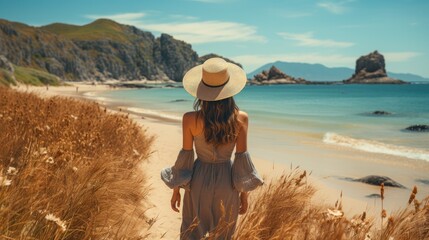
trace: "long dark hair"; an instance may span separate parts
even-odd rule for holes
[[[239,109],[234,100],[233,97],[230,97],[225,99],[217,101],[204,101],[199,99],[195,99],[194,108],[198,113],[198,117],[202,117],[204,124],[204,134],[206,142],[212,143],[216,146],[232,142],[236,140],[238,133],[239,129],[239,125],[238,118]]]

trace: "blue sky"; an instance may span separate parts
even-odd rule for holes
[[[319,63],[332,67],[354,67],[356,58],[378,49],[385,57],[388,72],[415,73],[429,78],[429,1],[423,0],[283,0],[100,0],[90,1],[79,0],[69,1],[37,0],[0,0],[0,18],[38,26],[58,22],[82,25],[90,22],[97,18],[108,18],[152,32],[157,36],[162,32],[168,33],[179,39],[190,42],[199,55],[213,52],[232,59],[243,64],[245,70],[249,72],[266,63],[278,60],[296,62]]]

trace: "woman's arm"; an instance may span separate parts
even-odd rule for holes
[[[241,192],[240,195],[240,203],[239,214],[241,215],[246,213],[248,209],[248,193],[246,192]]]
[[[192,150],[193,148],[193,137],[191,128],[192,126],[191,124],[193,120],[192,119],[194,118],[193,113],[189,112],[183,115],[182,122],[182,133],[183,137],[182,146],[183,150]],[[174,211],[179,212],[179,211],[181,200],[180,190],[178,186],[173,189],[173,193],[171,199],[171,207]]]
[[[237,137],[236,147],[236,151],[237,153],[241,153],[247,151],[247,142],[248,122],[248,117],[247,113],[240,111],[239,114],[238,118],[240,125],[239,133]],[[239,214],[243,214],[247,212],[248,206],[248,193],[246,192],[240,192],[240,205]]]
[[[176,212],[180,212],[178,208],[180,208],[181,198],[179,187],[177,187],[173,189],[173,193],[171,199],[171,208]]]
[[[238,117],[238,118],[240,125],[239,133],[238,133],[236,145],[236,151],[237,153],[241,153],[247,151],[247,142],[248,122],[248,116],[246,112],[240,111]]]
[[[182,148],[185,150],[192,150],[193,148],[193,144],[192,125],[193,127],[192,122],[195,126],[195,113],[193,112],[188,112],[183,115],[182,122],[182,136],[183,134]]]

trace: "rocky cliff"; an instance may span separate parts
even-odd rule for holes
[[[380,84],[384,83],[389,84],[402,84],[406,82],[400,80],[391,78],[387,76],[384,56],[376,51],[364,56],[362,56],[356,61],[356,65],[355,72],[352,77],[342,82],[347,83],[353,83],[374,84]]]
[[[7,86],[11,84],[15,84],[16,83],[16,79],[14,75],[15,69],[13,65],[5,56],[1,55],[0,56],[0,86],[5,85]]]
[[[207,59],[216,57],[218,58],[222,58],[226,61],[237,65],[241,67],[243,66],[239,63],[235,62],[232,60],[216,54],[212,53],[209,54],[204,55],[200,57],[199,56],[198,63],[199,64],[203,64]]]
[[[273,65],[268,71],[264,70],[260,73],[255,75],[253,79],[249,82],[252,84],[260,85],[261,84],[308,84],[309,82],[301,78],[295,78],[288,75],[283,72]]]
[[[54,74],[65,80],[73,81],[80,80],[101,80],[116,79],[120,80],[159,79],[169,79],[177,81],[181,81],[183,74],[190,68],[198,63],[198,55],[192,48],[190,44],[177,40],[166,34],[162,34],[159,38],[155,38],[151,33],[140,30],[132,26],[124,25],[105,19],[100,19],[86,25],[80,26],[57,23],[41,27],[34,27],[19,23],[0,20],[0,53],[14,65],[33,68]]]

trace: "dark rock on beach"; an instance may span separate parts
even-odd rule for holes
[[[429,125],[414,125],[410,126],[406,128],[405,129],[405,130],[415,132],[429,132]]]
[[[379,194],[371,194],[364,197],[368,198],[381,198],[381,195]]]
[[[356,60],[356,64],[355,73],[349,79],[342,81],[346,84],[405,84],[406,82],[396,79],[391,78],[387,76],[384,56],[376,51],[375,51],[367,55],[363,56]]]
[[[429,179],[417,179],[414,181],[427,185],[429,185]]]
[[[390,178],[385,176],[370,175],[362,178],[352,180],[358,182],[360,182],[372,185],[380,186],[382,182],[386,186],[401,188],[405,188],[405,186],[404,186],[399,183],[398,183]]]

